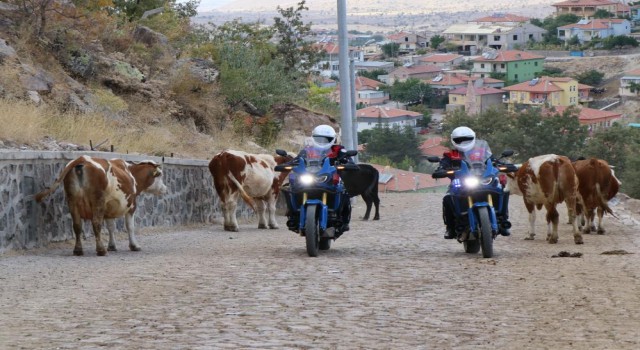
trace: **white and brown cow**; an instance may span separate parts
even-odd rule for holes
[[[578,179],[569,158],[553,154],[549,154],[531,158],[523,164],[516,173],[507,174],[509,179],[507,188],[511,193],[523,196],[524,203],[529,213],[529,219],[530,227],[528,235],[525,239],[532,240],[535,235],[535,229],[536,207],[539,211],[544,205],[547,212],[546,218],[548,226],[547,239],[548,243],[558,243],[558,230],[559,214],[556,208],[557,204],[565,202],[569,212],[569,220],[573,227],[574,241],[577,245],[583,243],[582,235],[577,228],[575,211],[578,194]]]
[[[586,217],[586,224],[583,229],[583,233],[589,233],[596,230],[599,235],[605,233],[602,223],[604,212],[614,215],[608,203],[618,192],[620,184],[609,164],[604,160],[593,158],[584,160],[579,160],[573,163],[579,182],[579,190],[580,198],[577,208],[577,214]],[[593,211],[597,210],[598,219],[597,228],[594,224],[595,216]]]
[[[279,228],[275,218],[276,208],[276,202],[281,186],[286,174],[279,174],[274,171],[275,166],[292,159],[291,157],[274,156],[266,154],[252,154],[241,151],[225,150],[215,155],[209,164],[209,169],[212,175],[216,191],[219,196],[224,217],[224,230],[238,232],[238,226],[236,215],[238,197],[241,196],[249,206],[257,212],[259,219],[258,228],[269,228],[274,229]]]
[[[63,181],[67,201],[72,218],[76,241],[73,253],[77,255],[83,255],[83,250],[81,238],[83,220],[91,220],[96,241],[96,247],[97,255],[104,256],[107,252],[104,247],[101,238],[102,220],[106,220],[109,233],[108,251],[116,251],[114,235],[116,218],[125,216],[125,224],[129,237],[129,248],[133,251],[139,251],[140,247],[136,240],[134,226],[134,215],[136,208],[136,198],[142,191],[159,195],[166,193],[167,189],[162,180],[162,173],[160,165],[152,161],[145,161],[137,163],[128,163],[121,159],[113,159],[109,160],[87,156],[81,156],[67,164],[57,179],[51,187],[35,195],[36,202],[40,202],[47,196],[55,191]]]

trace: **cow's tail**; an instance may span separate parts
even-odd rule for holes
[[[599,184],[596,184],[596,194],[598,199],[600,203],[599,204],[603,211],[604,212],[609,214],[617,218],[617,217],[613,212],[611,208],[609,207],[608,202],[605,195],[602,193],[601,188]]]
[[[229,178],[236,186],[245,202],[255,211],[256,211],[255,203],[251,197],[247,194],[243,188],[243,187],[239,182],[233,175],[230,171],[229,173]]]
[[[66,177],[71,170],[75,169],[76,173],[80,176],[82,175],[83,164],[79,164],[76,162],[70,162],[63,170],[59,176],[51,186],[35,195],[34,198],[37,202],[42,202],[42,200],[55,191]]]

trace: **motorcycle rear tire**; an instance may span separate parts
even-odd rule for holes
[[[480,240],[482,251],[483,258],[491,258],[493,255],[493,237],[491,225],[491,222],[489,218],[489,207],[478,207],[478,212],[480,228]]]
[[[317,205],[308,205],[306,209],[305,234],[306,244],[306,248],[307,252],[310,257],[317,257],[319,248],[319,219],[317,215]]]

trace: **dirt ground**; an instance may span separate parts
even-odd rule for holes
[[[0,255],[0,349],[229,349],[640,349],[640,269],[639,204],[624,197],[614,208],[619,218],[606,217],[606,235],[586,235],[584,245],[574,245],[563,207],[559,243],[552,245],[544,240],[546,228],[539,213],[536,240],[523,241],[529,223],[520,197],[511,197],[512,237],[497,237],[492,260],[464,253],[461,244],[443,239],[439,194],[386,194],[382,196],[381,221],[358,221],[364,212],[362,200],[355,205],[352,229],[316,258],[307,257],[303,239],[285,229],[259,231],[255,222],[242,224],[240,233],[223,232],[220,222],[212,226],[145,231],[139,236],[142,252],[128,251],[126,237],[119,235],[118,246],[122,250],[97,258],[93,239],[85,240],[85,257],[72,257],[72,242],[54,244],[45,249]],[[551,257],[561,252],[582,253],[581,257]]]

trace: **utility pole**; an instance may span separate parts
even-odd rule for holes
[[[352,88],[349,70],[348,44],[346,20],[346,0],[337,0],[338,28],[339,58],[340,101],[342,144],[349,150],[357,149],[353,142],[352,112],[351,93]]]
[[[352,140],[354,145],[353,149],[357,151],[358,143],[358,131],[357,124],[356,101],[356,93],[355,89],[356,85],[355,78],[356,74],[355,73],[355,60],[352,58],[350,61],[350,72],[351,94],[351,100],[352,132],[353,136]],[[358,161],[358,156],[356,155],[353,160],[357,163]]]

